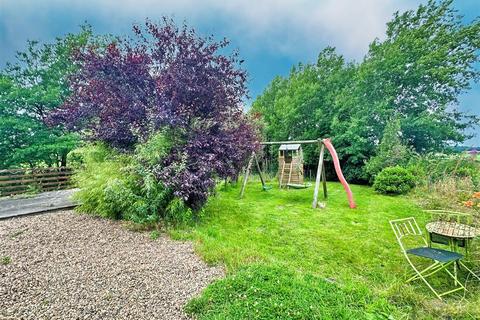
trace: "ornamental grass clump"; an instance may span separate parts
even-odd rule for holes
[[[474,161],[462,154],[452,154],[434,155],[430,154],[425,156],[413,158],[408,167],[414,174],[416,181],[415,195],[422,207],[426,209],[435,209],[459,211],[464,211],[469,209],[463,204],[469,200],[473,193],[480,189],[480,163]]]
[[[134,169],[130,170],[140,177],[139,186],[150,182],[145,180],[146,175],[183,204],[165,204],[162,209],[175,217],[177,208],[185,207],[197,211],[206,203],[208,196],[214,188],[216,179],[234,179],[249,154],[259,146],[255,127],[243,112],[242,103],[246,95],[246,73],[240,66],[241,62],[236,51],[230,55],[221,54],[229,44],[226,40],[215,42],[212,37],[202,38],[186,26],[177,27],[172,20],[164,18],[162,23],[157,24],[147,20],[144,26],[133,26],[134,37],[116,40],[103,47],[91,46],[75,52],[74,59],[79,69],[70,79],[71,95],[62,106],[50,114],[48,121],[52,125],[62,125],[71,131],[80,132],[85,140],[101,142],[121,154],[133,158]],[[126,189],[118,180],[109,187],[112,195]],[[136,204],[140,200],[131,198]]]

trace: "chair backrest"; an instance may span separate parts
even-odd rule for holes
[[[404,243],[403,243],[402,239],[408,236],[413,236],[422,238],[422,239],[427,246],[427,243],[420,228],[417,223],[414,217],[410,217],[408,218],[392,220],[391,219],[390,224],[393,230],[397,240],[399,243],[403,251],[405,251]]]

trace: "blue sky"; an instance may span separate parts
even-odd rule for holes
[[[253,98],[261,92],[275,75],[287,75],[292,66],[300,62],[312,62],[325,46],[333,46],[348,59],[360,61],[367,51],[368,45],[374,38],[384,38],[385,23],[390,20],[395,11],[415,8],[426,1],[408,0],[220,0],[82,0],[75,1],[64,0],[0,0],[0,68],[8,61],[12,61],[16,51],[24,49],[27,39],[49,41],[68,32],[77,32],[81,23],[87,20],[97,33],[107,33],[122,35],[130,32],[132,23],[144,21],[147,17],[154,20],[164,15],[171,16],[180,21],[185,20],[202,34],[229,38],[233,47],[239,50],[250,76],[249,81],[250,94]],[[462,111],[468,111],[480,115],[480,85],[476,84],[471,90],[460,98],[460,107]],[[480,0],[455,0],[454,5],[467,22],[480,15]],[[480,136],[467,142],[466,145],[480,145]]]

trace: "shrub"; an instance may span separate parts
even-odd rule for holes
[[[92,163],[96,162],[99,163],[104,161],[110,156],[111,156],[113,151],[105,145],[101,143],[94,144],[87,144],[78,148],[74,149],[67,154],[67,161],[70,167],[75,169],[79,169],[83,167],[85,162]]]
[[[150,239],[154,241],[155,240],[157,240],[160,236],[160,232],[157,230],[153,230],[155,231],[151,231],[150,234]]]
[[[375,156],[369,159],[364,168],[365,172],[368,175],[370,183],[374,181],[377,174],[387,167],[402,166],[407,164],[410,158],[414,156],[414,152],[404,145],[400,139],[401,131],[400,123],[397,119],[388,123],[384,131],[382,140],[378,148],[377,153]]]
[[[121,154],[101,144],[87,146],[75,151],[78,162],[82,165],[77,169],[74,179],[80,189],[74,196],[82,204],[76,209],[81,212],[98,215],[108,218],[129,220],[138,223],[147,223],[156,222],[161,218],[170,223],[186,223],[192,219],[194,212],[180,199],[174,196],[173,191],[164,186],[144,164],[159,156],[158,150],[160,138],[149,141],[137,148],[135,153],[129,155]],[[147,153],[156,147],[157,152]]]
[[[81,189],[75,194],[75,198],[82,204],[76,208],[78,211],[86,213],[95,214],[105,217],[118,219],[122,217],[123,211],[128,204],[131,203],[132,195],[130,191],[131,186],[134,182],[131,176],[126,174],[125,169],[128,158],[121,156],[114,151],[101,144],[85,146],[75,153],[78,157],[78,162],[82,163],[81,168],[77,169],[74,178],[75,183]],[[122,201],[116,200],[121,198]]]
[[[474,187],[480,187],[480,162],[473,161],[462,154],[442,154],[438,155],[428,154],[421,157],[416,157],[411,159],[408,166],[413,172],[421,178],[420,182],[429,185],[445,179],[447,177],[451,177],[455,179],[460,178],[468,178]]]
[[[211,38],[203,38],[187,26],[177,27],[172,20],[165,18],[159,24],[147,21],[144,26],[134,25],[133,36],[114,41],[105,46],[92,46],[76,52],[73,58],[79,69],[70,79],[69,87],[71,94],[59,108],[50,113],[47,122],[52,125],[62,125],[72,131],[78,131],[88,139],[100,141],[124,154],[130,154],[141,144],[151,142],[152,149],[144,148],[138,152],[139,165],[144,167],[140,175],[151,174],[191,209],[198,210],[206,203],[209,194],[214,190],[217,177],[234,179],[250,153],[258,148],[258,140],[255,127],[243,111],[243,104],[247,89],[246,85],[247,75],[240,65],[241,61],[237,53],[225,54],[228,44],[226,40],[218,42]],[[140,201],[136,203],[141,212],[149,203]],[[114,188],[124,188],[116,181]]]
[[[167,222],[178,224],[184,224],[189,222],[196,216],[191,208],[186,205],[184,201],[178,198],[174,198],[165,209],[165,213],[164,217]]]
[[[373,186],[376,191],[381,193],[388,194],[404,194],[410,191],[415,185],[414,177],[409,170],[399,166],[389,167],[382,170],[376,177]]]
[[[426,209],[449,209],[455,211],[462,211],[463,202],[467,201],[473,189],[471,179],[467,177],[463,178],[457,177],[451,175],[447,175],[441,179],[428,184],[424,184],[416,187],[415,192],[421,206]]]
[[[480,192],[475,192],[470,198],[470,199],[464,202],[464,206],[468,208],[470,208],[477,211],[478,212],[480,212]]]

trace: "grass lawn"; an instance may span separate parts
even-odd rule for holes
[[[468,284],[472,290],[463,299],[463,294],[451,295],[443,302],[436,300],[428,289],[419,282],[408,285],[403,284],[408,269],[388,222],[392,219],[414,216],[422,227],[429,217],[407,197],[391,197],[378,195],[369,187],[353,185],[352,189],[358,208],[350,209],[342,186],[338,183],[328,183],[329,196],[326,209],[311,209],[313,188],[298,190],[281,190],[277,188],[264,192],[259,183],[249,183],[244,199],[239,200],[239,187],[220,187],[216,196],[211,198],[199,223],[192,227],[174,230],[172,234],[175,238],[195,240],[197,252],[209,263],[224,263],[229,274],[226,279],[218,281],[210,286],[201,297],[192,301],[186,309],[201,319],[255,318],[260,319],[317,319],[375,319],[379,318],[404,319],[436,319],[450,316],[456,319],[480,319],[480,287]],[[436,285],[445,288],[442,275],[431,280]]]

